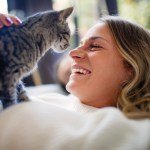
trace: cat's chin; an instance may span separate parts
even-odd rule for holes
[[[52,48],[54,52],[58,53],[62,53],[66,50],[64,48],[64,50],[53,48]]]
[[[64,52],[69,46],[67,43],[66,45],[61,46],[61,45],[56,46],[58,47],[51,47],[55,52],[60,53]]]

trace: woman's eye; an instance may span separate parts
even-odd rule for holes
[[[91,50],[96,50],[104,47],[101,47],[103,46],[98,45],[90,45]]]

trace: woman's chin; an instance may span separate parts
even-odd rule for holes
[[[73,93],[71,92],[72,90],[73,86],[69,81],[66,85],[66,89],[69,93]]]
[[[74,81],[69,81],[66,86],[66,90],[70,93],[72,94],[77,93],[75,92],[80,89],[77,87],[77,83],[72,82]]]

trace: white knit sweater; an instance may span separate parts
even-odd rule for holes
[[[33,102],[21,104],[10,108],[0,113],[0,150],[150,150],[150,120],[147,119],[139,121],[127,119],[118,109],[110,107],[106,108],[99,109],[81,104],[79,100],[71,96],[68,97],[57,94],[50,94],[34,98],[33,97]]]

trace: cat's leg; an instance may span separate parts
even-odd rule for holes
[[[3,109],[3,104],[1,98],[0,101],[0,113]]]
[[[23,83],[22,82],[21,80],[17,85],[18,98],[19,102],[26,101],[30,101],[29,97],[28,96]]]
[[[6,89],[6,86],[3,90],[3,95],[1,100],[3,104],[3,107],[6,108],[10,106],[18,103],[17,99],[16,90],[16,86],[12,85],[14,86],[8,87]]]
[[[12,73],[4,73],[3,77],[2,75],[1,77],[0,92],[0,99],[3,105],[3,108],[6,108],[10,106],[18,103],[17,99],[16,88],[16,83],[12,75],[10,74]]]

